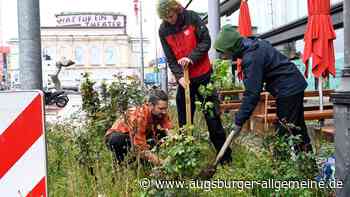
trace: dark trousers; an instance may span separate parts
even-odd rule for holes
[[[219,104],[217,93],[215,93],[208,97],[205,101],[210,101],[214,103],[214,112],[212,117],[209,113],[204,113],[205,119],[208,127],[210,139],[214,146],[217,152],[219,152],[226,139],[225,132],[222,125],[220,117]],[[200,79],[193,81],[191,81],[190,86],[191,108],[191,115],[192,115],[191,119],[193,123],[193,119],[195,110],[195,99],[196,95],[200,102],[203,102],[204,98],[199,93],[198,89],[200,85],[207,85],[211,79],[209,74]],[[185,126],[186,122],[186,111],[185,92],[184,88],[180,85],[178,85],[176,100],[178,116],[179,127]],[[231,161],[231,150],[232,149],[228,148],[223,157],[221,162]]]
[[[282,98],[280,98],[276,100],[277,108],[277,115],[280,121],[284,120],[289,123],[292,123],[296,126],[300,128],[301,129],[291,129],[292,135],[300,135],[301,137],[302,142],[299,144],[295,146],[297,152],[301,150],[306,151],[312,151],[312,147],[310,144],[310,140],[309,136],[307,132],[307,128],[305,124],[304,115],[304,107],[303,103],[304,97],[304,92],[301,92],[301,93],[294,95]],[[289,131],[279,123],[277,126],[277,130],[279,135],[291,134],[290,133],[290,131]]]
[[[129,134],[118,132],[113,132],[107,136],[106,139],[106,144],[110,151],[111,150],[114,154],[115,158],[118,163],[122,162],[127,154],[131,147],[131,143]]]
[[[105,141],[108,148],[113,152],[117,162],[119,163],[123,161],[125,157],[128,153],[131,148],[131,142],[129,134],[118,132],[113,132],[107,136],[106,137],[106,141]],[[151,148],[152,148],[157,145],[156,143],[156,139],[152,138],[154,137],[150,135],[148,136],[147,137],[147,144],[151,146]],[[165,137],[166,135],[163,131],[158,131],[156,136],[157,140],[159,140]]]

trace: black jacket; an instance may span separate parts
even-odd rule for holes
[[[241,44],[243,50],[242,55],[242,66],[244,77],[243,81],[245,88],[244,97],[239,111],[236,115],[235,124],[242,126],[246,120],[248,120],[259,100],[261,91],[265,89],[275,97],[278,98],[286,97],[294,95],[304,91],[307,86],[307,84],[303,76],[294,63],[293,63],[284,55],[274,48],[273,48],[271,44],[266,41],[255,38],[243,38]]]

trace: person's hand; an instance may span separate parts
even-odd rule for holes
[[[144,155],[146,159],[147,160],[151,163],[156,166],[162,165],[165,162],[161,159],[155,154],[148,150],[144,152]]]
[[[164,138],[163,138],[159,140],[158,144],[161,145],[165,143],[165,142]]]
[[[167,140],[172,140],[170,139],[174,138],[174,134],[169,130],[165,130],[166,136],[166,137],[161,138],[158,142],[159,146],[160,145],[164,144]]]
[[[170,129],[166,129],[166,133],[169,138],[173,138],[175,135],[174,131]]]
[[[184,67],[190,65],[188,64],[193,64],[192,60],[187,57],[184,57],[178,60],[178,64],[182,65]]]
[[[162,166],[166,161],[162,159],[159,159],[159,161],[158,166]]]
[[[186,86],[186,85],[184,77],[181,77],[178,81],[178,82],[184,89]]]
[[[242,126],[235,125],[235,126],[232,132],[235,132],[234,137],[237,137],[240,133],[242,129]]]

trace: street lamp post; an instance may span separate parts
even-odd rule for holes
[[[20,73],[21,89],[38,89],[42,90],[42,74],[41,51],[41,44],[40,23],[40,19],[39,0],[17,0],[18,18],[19,47],[19,55]]]
[[[208,23],[209,31],[212,43],[212,46],[220,30],[220,22],[219,5],[219,0],[208,0]],[[212,47],[209,52],[210,59],[212,60],[217,58],[218,56],[218,55],[214,49]]]
[[[336,192],[336,196],[342,197],[346,197],[350,196],[350,130],[350,37],[347,35],[350,35],[350,1],[343,1],[344,9],[343,13],[344,25],[344,69],[342,70],[342,74],[340,86],[332,96],[332,101],[334,104],[336,134],[335,135],[336,157],[336,177],[338,181],[343,181],[343,188],[339,188]]]
[[[142,0],[139,1],[140,7],[139,5],[140,17],[140,44],[141,60],[141,87],[144,88],[144,57],[143,40],[143,25],[142,8]]]

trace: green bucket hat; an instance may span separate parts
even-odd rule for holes
[[[231,25],[227,25],[223,26],[214,44],[214,48],[218,51],[225,53],[229,52],[234,54],[239,52],[240,50],[240,43],[242,38],[240,34],[237,32],[235,27]]]
[[[177,8],[180,4],[177,0],[158,0],[157,5],[157,12],[160,19],[165,19],[171,10],[173,10]]]

